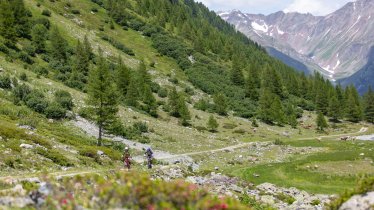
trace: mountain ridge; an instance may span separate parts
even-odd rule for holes
[[[228,22],[234,25],[236,29],[242,32],[253,40],[266,47],[271,47],[307,65],[311,71],[315,70],[320,72],[333,81],[341,81],[352,76],[363,68],[370,62],[369,57],[370,48],[374,45],[374,40],[371,35],[374,31],[374,24],[371,20],[374,15],[374,0],[359,0],[361,1],[351,2],[334,12],[325,16],[316,16],[294,12],[288,13],[281,11],[266,15],[262,15],[246,14],[236,10],[229,12],[217,12],[221,17]],[[356,86],[359,85],[357,81],[352,81]]]

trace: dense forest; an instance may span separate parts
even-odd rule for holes
[[[263,48],[240,33],[201,3],[197,3],[192,0],[91,0],[106,10],[112,20],[108,21],[111,28],[116,24],[127,30],[137,31],[151,41],[153,46],[161,55],[173,58],[187,76],[189,81],[197,88],[212,96],[198,101],[187,100],[189,91],[179,92],[174,88],[166,88],[154,83],[148,69],[156,64],[141,61],[137,69],[132,69],[124,65],[121,58],[107,59],[100,53],[93,53],[93,48],[86,37],[72,45],[50,21],[51,11],[45,10],[39,15],[33,15],[24,5],[23,0],[0,0],[0,52],[10,61],[21,60],[24,64],[24,68],[28,68],[41,76],[49,77],[62,82],[68,86],[87,93],[91,99],[101,93],[104,104],[94,100],[87,101],[94,107],[100,107],[96,111],[96,120],[108,129],[118,130],[118,123],[99,115],[105,110],[111,110],[106,114],[111,115],[116,112],[115,106],[119,103],[136,108],[157,118],[159,106],[172,116],[179,118],[181,124],[188,126],[191,118],[187,103],[191,103],[196,109],[219,114],[224,116],[232,113],[238,116],[254,120],[259,119],[268,124],[298,126],[297,119],[301,117],[304,110],[316,111],[336,122],[345,119],[356,123],[364,119],[373,123],[374,113],[374,94],[372,89],[362,98],[353,86],[343,87],[339,85],[334,86],[330,81],[318,74],[307,76],[296,71],[268,55]],[[17,81],[12,75],[0,75],[0,88],[12,90],[15,104],[24,104],[38,112],[43,113],[52,118],[62,118],[73,106],[69,92],[57,92],[54,99],[47,99],[43,93]],[[102,35],[101,38],[123,52],[131,56],[136,56],[132,49],[110,36]],[[161,103],[156,100],[156,95],[161,98],[168,98],[167,103]],[[21,80],[27,81],[27,77],[22,75]],[[116,82],[113,86],[109,85],[111,80]],[[214,131],[214,123],[212,118],[211,123]]]

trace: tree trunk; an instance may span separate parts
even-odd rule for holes
[[[101,146],[102,142],[102,124],[100,124],[99,127],[99,131],[98,144],[97,142],[98,146]]]

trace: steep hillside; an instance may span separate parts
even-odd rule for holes
[[[340,9],[324,17],[317,17],[310,14],[303,14],[278,12],[267,16],[259,15],[244,14],[239,11],[235,11],[228,13],[220,13],[221,17],[236,26],[236,28],[264,46],[273,47],[282,52],[308,65],[310,69],[315,69],[334,80],[350,77],[362,68],[368,63],[369,53],[374,41],[371,35],[374,29],[371,19],[374,11],[374,1],[370,0],[361,0],[349,3]]]

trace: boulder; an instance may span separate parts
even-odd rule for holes
[[[33,145],[27,144],[22,144],[21,143],[20,148],[28,149],[32,149],[35,147]]]
[[[358,210],[363,210],[372,209],[372,208],[374,205],[374,192],[370,192],[363,195],[356,195],[352,197],[339,208],[339,210],[349,210],[353,209]]]
[[[102,156],[105,154],[103,151],[98,150],[97,153],[97,155]]]

